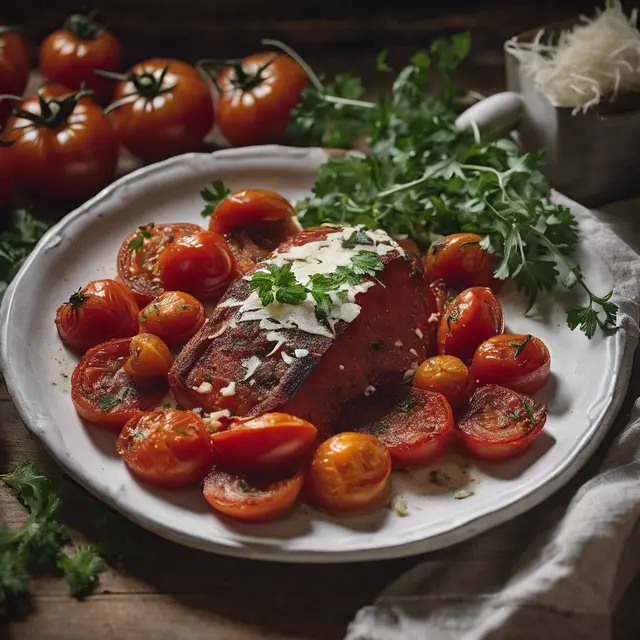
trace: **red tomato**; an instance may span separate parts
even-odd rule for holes
[[[12,150],[19,185],[44,197],[73,200],[86,199],[107,185],[114,178],[118,156],[118,144],[116,136],[107,118],[96,104],[88,99],[82,99],[83,93],[69,94],[63,86],[55,85],[40,90],[39,95],[27,99],[20,105],[20,110],[29,112],[38,116],[33,120],[21,117],[19,113],[12,116],[7,123],[4,135],[4,140],[13,141]]]
[[[169,488],[179,488],[202,481],[213,465],[213,454],[208,434],[200,417],[193,412],[166,409],[145,413],[138,413],[127,422],[119,436],[116,447],[118,453],[124,460],[131,472],[141,480],[157,486]]]
[[[212,214],[209,225],[209,231],[223,235],[236,261],[238,271],[242,274],[248,273],[255,265],[266,257],[280,244],[302,229],[296,219],[296,210],[287,199],[275,192],[266,190],[243,190],[230,195],[220,202]]]
[[[446,398],[439,393],[417,388],[408,388],[393,397],[393,405],[379,414],[374,421],[370,421],[363,427],[357,430],[376,437],[385,445],[395,468],[400,468],[422,466],[441,454],[448,447],[453,435],[453,417],[451,408]]]
[[[184,235],[193,234],[203,230],[198,225],[185,223],[159,224],[150,223],[140,227],[125,238],[119,250],[117,259],[118,275],[120,279],[132,292],[140,306],[146,306],[163,293],[164,289],[158,274],[158,255],[164,248]]]
[[[217,122],[223,134],[232,146],[240,146],[279,143],[283,142],[286,130],[291,120],[290,110],[300,101],[302,91],[310,82],[306,72],[291,58],[285,55],[265,52],[249,56],[236,65],[225,70],[219,77],[219,85],[222,92],[217,102]]]
[[[27,84],[30,69],[28,47],[25,39],[19,31],[14,27],[0,26],[0,94],[22,96]],[[14,106],[10,100],[0,101],[0,131],[9,116]]]
[[[304,481],[304,475],[301,468],[291,475],[265,476],[251,476],[231,473],[215,467],[205,479],[203,492],[205,498],[214,509],[234,519],[249,523],[261,523],[273,520],[290,510],[299,494]]]
[[[76,91],[83,86],[94,91],[99,101],[106,101],[111,97],[112,81],[94,74],[95,69],[114,72],[121,70],[123,53],[119,40],[102,26],[95,21],[95,14],[86,14],[78,13],[68,17],[61,29],[52,33],[42,42],[39,52],[39,67],[42,74],[49,80],[63,84]]]
[[[456,233],[445,237],[440,241],[433,244],[427,254],[425,261],[425,267],[427,278],[431,281],[442,279],[448,283],[462,287],[485,286],[498,290],[502,282],[493,277],[493,257],[478,245],[483,237],[470,233]]]
[[[188,64],[175,60],[154,58],[135,65],[117,86],[114,92],[111,115],[117,133],[122,145],[133,154],[146,162],[152,162],[197,149],[213,126],[214,118],[213,106],[209,89],[195,68]]]
[[[503,334],[491,338],[480,345],[476,351],[472,363],[472,374],[478,385],[497,384],[521,393],[530,394],[535,393],[543,387],[550,373],[550,354],[545,344],[539,339],[531,335],[513,334]]]
[[[8,203],[13,193],[15,181],[13,161],[12,158],[11,147],[7,147],[0,145],[0,211]]]
[[[72,348],[84,351],[109,339],[134,336],[138,331],[138,309],[132,294],[122,284],[110,279],[93,281],[71,295],[69,301],[64,303],[57,309],[55,322],[60,337],[65,344]]]
[[[207,231],[202,231],[191,235],[182,236],[164,248],[158,256],[158,274],[165,289],[185,291],[201,299],[217,299],[223,294],[232,278],[235,267],[235,261],[221,235]]]
[[[168,389],[167,376],[156,376],[143,381],[135,382],[124,372],[123,365],[130,355],[131,338],[124,338],[107,341],[92,348],[85,354],[76,367],[72,375],[71,394],[74,405],[81,417],[94,424],[114,430],[118,430],[137,413],[154,407],[163,399]]]
[[[467,367],[460,359],[453,356],[441,355],[432,357],[424,361],[417,369],[413,382],[414,387],[442,394],[452,405],[458,405],[467,402],[473,388],[473,380]]]
[[[140,326],[147,332],[156,335],[169,345],[181,345],[186,343],[200,328],[203,324],[205,319],[205,312],[201,303],[194,297],[189,294],[178,291],[167,291],[159,296],[142,310],[139,315]]]
[[[135,381],[142,381],[154,376],[167,376],[174,360],[173,355],[165,343],[158,337],[149,333],[141,333],[131,338],[130,347],[130,356],[123,365],[124,371]]]
[[[471,359],[477,347],[486,340],[504,331],[504,323],[502,307],[490,289],[485,287],[473,287],[462,292],[449,304],[438,328],[438,353],[457,356],[465,362]]]
[[[526,395],[495,385],[487,385],[477,390],[472,397],[467,411],[456,426],[457,433],[462,444],[469,453],[478,458],[493,461],[507,460],[523,453],[533,442],[545,425],[547,414],[547,405],[538,405]]]
[[[429,287],[434,297],[438,315],[442,316],[448,304],[460,293],[460,289],[449,285],[443,280],[439,279],[431,282],[429,282]]]
[[[302,456],[317,436],[317,430],[312,424],[295,416],[283,413],[269,413],[253,418],[244,418],[233,422],[228,430],[213,434],[212,441],[217,460],[222,467],[245,472],[265,472],[291,467],[293,463],[300,464]]]
[[[340,513],[365,511],[378,507],[387,495],[391,468],[391,459],[385,446],[375,437],[361,433],[344,432],[333,436],[319,446],[314,456],[308,472],[307,489],[310,500],[319,508],[327,511]]]

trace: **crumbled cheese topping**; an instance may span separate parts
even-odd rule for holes
[[[200,394],[206,394],[210,393],[213,389],[212,384],[206,381],[201,383],[198,387],[192,387],[193,390]]]
[[[418,338],[422,340],[424,337],[424,335],[420,328],[415,328],[414,331]]]
[[[364,393],[365,396],[368,397],[370,396],[376,392],[376,387],[370,385],[365,388]]]
[[[409,348],[409,353],[410,353],[415,356],[418,357],[418,354],[416,350],[412,348],[410,350]]]
[[[281,354],[282,360],[286,363],[284,364],[291,365],[295,360],[295,359],[284,351]]]
[[[294,349],[294,354],[296,358],[301,358],[306,357],[309,353],[310,352],[306,349]]]
[[[236,383],[235,381],[231,381],[227,386],[220,389],[220,393],[221,395],[226,397],[235,395],[236,391]]]
[[[403,347],[403,342],[399,340],[397,340],[394,344],[395,347],[399,347],[397,348]]]
[[[246,369],[246,372],[243,381],[245,381],[251,378],[260,365],[262,361],[258,357],[254,355],[247,359],[242,362],[242,366]]]
[[[399,517],[406,517],[409,513],[408,509],[408,505],[406,501],[403,497],[399,495],[395,495],[392,499],[391,504],[391,509],[395,511]]]
[[[344,370],[345,369],[344,365],[340,364],[339,367],[340,370]]]
[[[428,323],[437,323],[439,319],[439,317],[437,313],[433,313],[429,316]]]

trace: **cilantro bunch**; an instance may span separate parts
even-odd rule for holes
[[[364,102],[362,81],[346,74],[325,85],[289,48],[279,45],[303,64],[313,82],[292,114],[291,141],[295,143],[348,147],[364,137],[370,150],[367,156],[353,154],[328,160],[321,168],[311,196],[298,203],[298,217],[305,228],[329,222],[383,229],[393,236],[409,236],[424,250],[441,236],[462,231],[483,235],[482,247],[496,257],[495,278],[514,280],[518,290],[528,298],[528,312],[536,302],[539,292],[551,290],[559,283],[569,288],[579,286],[588,297],[588,305],[566,312],[569,329],[579,328],[591,339],[598,326],[604,330],[616,328],[617,306],[611,302],[612,292],[598,297],[588,287],[579,268],[568,261],[578,242],[577,224],[570,210],[549,200],[549,186],[540,169],[542,160],[541,153],[522,154],[511,137],[483,141],[478,131],[458,131],[455,119],[466,106],[461,98],[466,92],[454,83],[453,72],[470,51],[470,39],[468,33],[434,41],[429,50],[417,53],[395,78],[391,96],[380,97],[374,102]],[[435,68],[440,79],[438,92],[427,91]],[[384,55],[378,58],[378,69],[387,74],[390,70]]]

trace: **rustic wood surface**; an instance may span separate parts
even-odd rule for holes
[[[399,575],[419,562],[419,558],[370,563],[317,566],[254,562],[203,553],[179,546],[124,522],[120,530],[124,542],[134,541],[135,552],[126,561],[109,564],[94,595],[81,603],[69,597],[64,579],[57,577],[38,577],[32,581],[30,606],[24,615],[0,622],[0,637],[15,640],[100,640],[105,639],[132,640],[141,638],[193,640],[217,638],[226,640],[289,639],[329,640],[342,638],[349,622],[360,607],[373,602],[379,592]],[[25,430],[3,385],[0,389],[0,474],[8,471],[27,458],[33,458],[43,472],[58,475],[60,470],[36,438]],[[69,480],[65,485],[65,521],[69,523],[74,542],[99,541],[94,524],[100,503]],[[500,50],[494,49],[480,55],[464,72],[463,82],[485,94],[499,90],[503,83]],[[640,614],[636,605],[640,591],[640,580],[636,582],[617,610],[612,637],[622,640],[640,637]],[[0,519],[12,526],[25,520],[25,511],[6,487],[0,487]],[[312,62],[321,69],[333,70],[337,66],[363,70],[372,66],[373,57],[347,61],[323,57]],[[640,395],[640,361],[634,369],[635,396]],[[630,410],[628,403],[622,411],[625,416]],[[593,469],[598,460],[590,462]]]

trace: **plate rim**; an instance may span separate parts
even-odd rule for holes
[[[421,539],[395,545],[368,549],[335,551],[311,550],[286,550],[276,547],[259,547],[243,540],[236,546],[182,533],[136,510],[126,501],[94,484],[89,474],[76,467],[71,457],[59,451],[57,438],[38,428],[38,417],[30,410],[28,401],[13,373],[7,347],[10,333],[9,323],[18,285],[39,255],[48,245],[49,239],[58,234],[77,218],[86,214],[97,204],[106,201],[120,188],[178,164],[206,157],[209,162],[218,158],[233,162],[264,157],[284,160],[303,159],[320,164],[329,157],[325,150],[318,148],[305,148],[266,145],[214,151],[210,153],[194,153],[184,154],[140,168],[120,178],[64,217],[46,232],[16,275],[5,293],[0,310],[0,363],[9,395],[25,427],[36,436],[63,470],[93,495],[137,524],[154,533],[183,545],[209,552],[250,559],[292,563],[326,563],[382,560],[412,556],[451,546],[495,527],[518,516],[544,501],[573,477],[597,449],[614,421],[624,398],[631,372],[622,379],[623,364],[634,354],[623,328],[607,338],[613,342],[613,371],[606,399],[597,417],[576,443],[574,450],[541,485],[528,488],[524,495],[501,507],[460,524],[449,530]],[[603,269],[609,268],[598,255]]]

